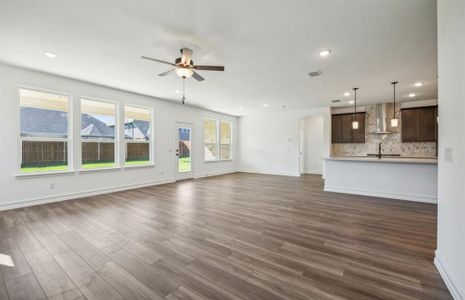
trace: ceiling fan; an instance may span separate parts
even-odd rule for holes
[[[188,78],[192,77],[198,81],[202,81],[206,79],[195,71],[223,71],[225,70],[224,66],[200,65],[195,65],[192,59],[193,50],[186,48],[180,49],[181,57],[175,59],[174,63],[169,62],[145,56],[141,56],[141,58],[147,60],[165,64],[173,66],[174,68],[158,75],[159,76],[164,77],[174,72],[183,79],[183,92],[182,105],[185,101],[184,84],[184,80]]]
[[[195,71],[223,71],[225,70],[224,66],[198,65],[194,65],[192,58],[193,51],[187,48],[183,48],[179,51],[181,52],[181,57],[175,59],[174,63],[169,62],[145,56],[141,56],[142,59],[148,60],[169,65],[173,66],[175,68],[158,75],[163,77],[168,75],[174,72],[181,78],[186,79],[192,77],[198,81],[206,80]]]

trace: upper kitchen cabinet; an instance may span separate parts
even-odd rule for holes
[[[402,109],[402,142],[437,142],[437,113],[438,111],[437,106],[430,106],[428,107],[419,107]]]
[[[365,143],[365,111],[360,113],[340,114],[332,115],[332,143]],[[359,128],[355,130],[352,127],[352,122],[356,120],[359,122]]]

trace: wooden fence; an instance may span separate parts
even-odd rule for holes
[[[136,160],[149,160],[150,158],[150,144],[148,143],[129,143],[128,141],[126,151],[126,159],[127,161]]]
[[[190,145],[191,145],[190,141],[179,141],[179,157],[181,158],[190,157]]]
[[[68,152],[67,142],[57,141],[22,141],[22,167],[39,166],[45,166],[67,164]],[[95,142],[82,142],[82,162],[97,162],[114,161],[115,157],[115,143]],[[148,160],[150,157],[150,147],[149,143],[127,143],[126,160]]]
[[[91,162],[113,162],[115,159],[115,143],[93,142],[82,142],[82,163]]]
[[[55,141],[57,142],[49,142],[27,141],[22,141],[22,167],[31,166],[35,166],[56,165],[67,164],[68,151],[67,146],[67,142]]]

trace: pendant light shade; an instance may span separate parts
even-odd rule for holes
[[[399,121],[396,117],[396,84],[399,82],[394,82],[390,83],[393,85],[393,117],[391,120],[391,127],[394,128],[398,127],[399,123]]]
[[[354,92],[354,112],[355,114],[356,113],[357,103],[357,92],[358,88],[353,88]],[[355,115],[354,113],[354,117],[352,124],[352,128],[353,130],[357,130],[359,127],[359,122],[355,120]]]

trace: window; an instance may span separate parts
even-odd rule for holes
[[[213,119],[205,119],[204,126],[204,157],[205,161],[209,161],[218,160],[218,130],[217,125],[218,121]]]
[[[224,121],[220,121],[213,119],[205,119],[204,126],[204,141],[205,161],[230,160],[232,159],[232,123]],[[219,132],[218,129],[218,124],[219,122]]]
[[[116,103],[85,99],[81,99],[81,126],[80,130],[81,138],[82,164],[82,168],[85,169],[111,168],[116,166],[116,138],[117,134],[116,110]]]
[[[223,160],[228,160],[232,159],[231,138],[231,123],[222,121],[220,123],[220,159]]]
[[[152,161],[151,154],[152,150],[151,141],[152,124],[151,117],[151,109],[134,106],[125,105],[124,110],[124,123],[125,145],[125,166],[144,165],[149,165]]]
[[[70,101],[69,96],[25,89],[20,89],[20,145],[21,153],[20,172],[25,173],[44,172],[63,171],[69,169],[70,153],[69,153],[71,137],[69,133],[70,123],[69,113]]]

